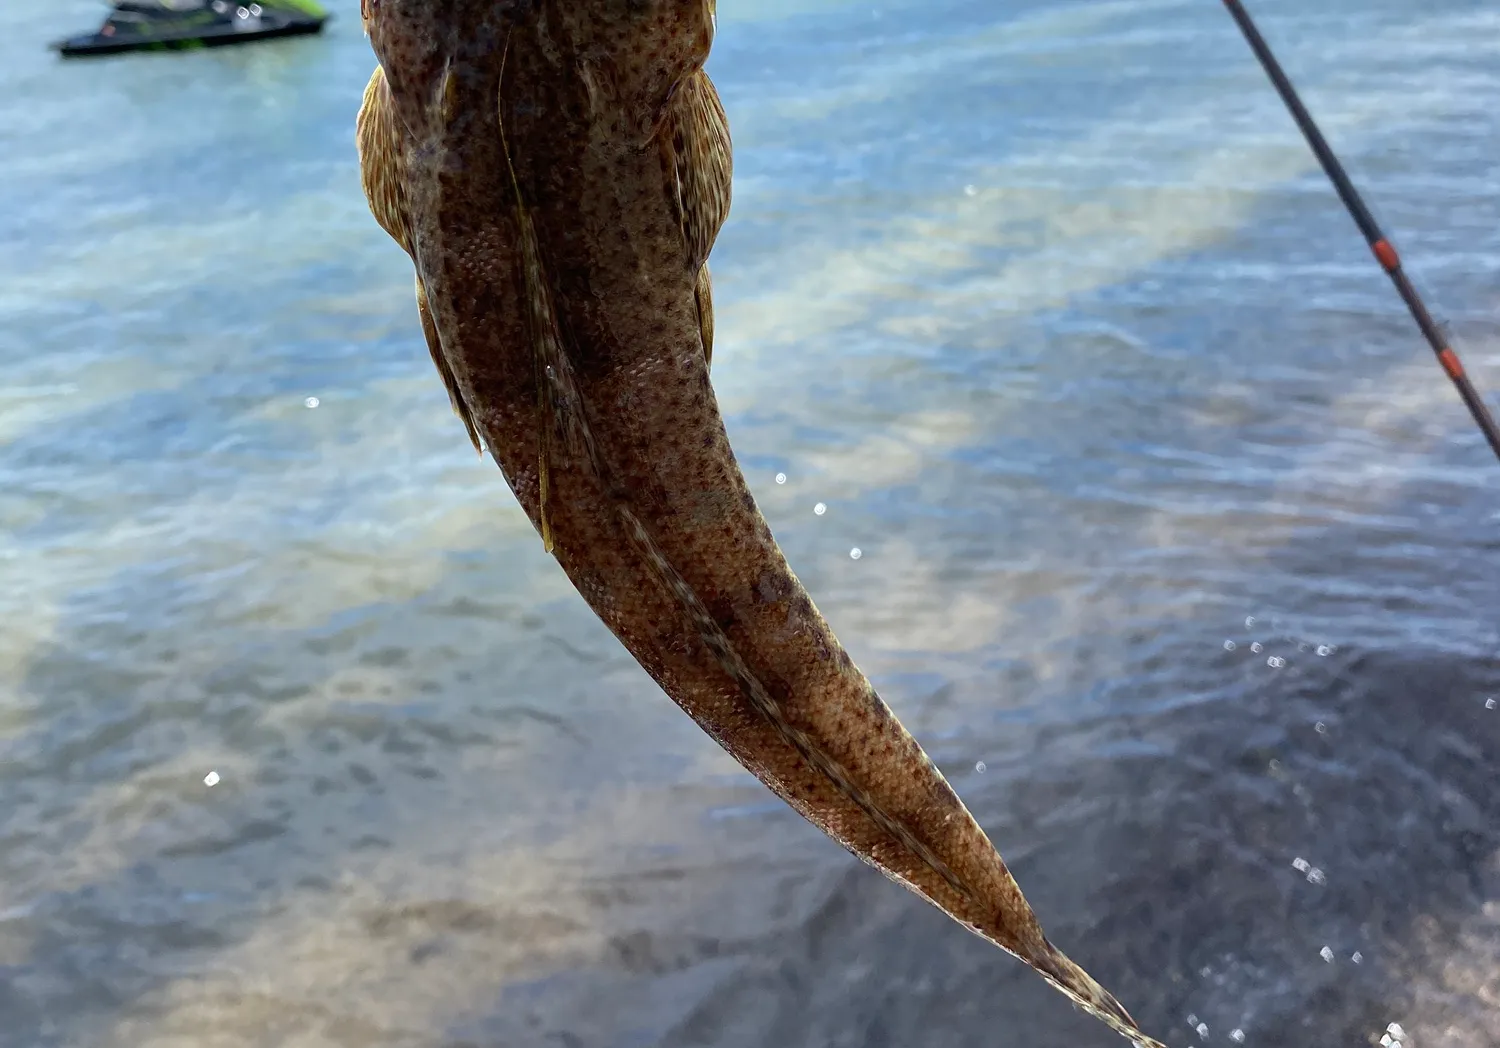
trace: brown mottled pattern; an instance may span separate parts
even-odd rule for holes
[[[366,27],[382,68],[367,89],[358,132],[365,189],[378,221],[411,253],[430,318],[429,344],[462,416],[476,427],[526,512],[582,596],[660,685],[709,734],[794,808],[859,857],[1014,954],[1120,1033],[1152,1046],[1114,999],[1048,942],[999,855],[946,781],[854,665],[783,558],[738,469],[710,385],[707,354],[713,326],[705,261],[729,205],[729,136],[722,110],[703,69],[713,37],[713,0],[365,0]]]

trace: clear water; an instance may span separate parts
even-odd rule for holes
[[[1409,1046],[1500,1044],[1500,711],[1485,704],[1500,692],[1500,473],[1220,7],[1206,0],[724,1],[713,64],[737,142],[736,204],[713,257],[720,314],[715,379],[743,465],[789,556],[846,644],[944,768],[1008,857],[1053,937],[1174,1046],[1374,1044],[1396,1022]],[[323,37],[218,51],[63,64],[43,46],[100,18],[96,3],[64,0],[0,7],[0,1045],[10,1046],[793,1046],[1107,1045],[1115,1042],[1009,959],[864,869],[768,797],[659,693],[568,588],[492,466],[469,451],[419,340],[406,261],[367,215],[357,184],[351,121],[372,61],[351,0]],[[1254,9],[1457,338],[1478,381],[1500,392],[1500,12],[1481,0],[1261,0]]]

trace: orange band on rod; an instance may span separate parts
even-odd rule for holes
[[[1461,362],[1452,349],[1444,347],[1439,354],[1439,360],[1451,379],[1459,379],[1465,374]]]
[[[1388,271],[1393,271],[1399,267],[1400,263],[1396,250],[1386,239],[1380,239],[1372,245],[1373,253],[1382,266]]]

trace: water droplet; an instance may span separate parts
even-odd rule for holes
[[[787,479],[786,473],[778,472],[775,477],[775,481],[778,485],[782,485],[786,483]]]
[[[1293,868],[1301,872],[1305,873],[1310,869],[1310,864],[1304,859],[1300,857],[1296,857],[1292,863]]]
[[[1326,882],[1326,877],[1324,873],[1320,868],[1312,867],[1307,873],[1307,880],[1316,885],[1324,885]]]
[[[1258,642],[1254,642],[1251,646],[1252,653],[1260,653],[1264,650],[1262,644]]]
[[[1236,1028],[1229,1035],[1231,1039],[1237,1043],[1243,1043],[1245,1040],[1245,1034],[1242,1029]]]
[[[1326,961],[1324,962],[1332,963],[1334,959],[1334,954],[1330,947],[1325,945],[1320,951],[1320,956]]]
[[[987,772],[987,764],[982,760],[975,763],[975,771],[981,774]]]
[[[304,403],[305,407],[309,409],[316,409],[320,404],[320,399],[315,396],[310,396],[305,398]]]
[[[1223,644],[1224,650],[1231,652],[1235,651],[1237,648],[1236,642],[1232,640],[1225,640]]]
[[[1327,734],[1327,724],[1319,720],[1315,725],[1315,731],[1320,734]]]
[[[855,547],[850,550],[850,555],[851,559],[858,560],[862,558],[862,549]]]
[[[1254,627],[1256,620],[1254,616],[1250,616],[1245,619],[1245,627],[1249,629]]]
[[[971,197],[977,195],[977,187],[971,184],[969,185],[965,185],[964,190],[965,195]]]
[[[1325,657],[1331,654],[1332,650],[1327,644],[1317,646],[1316,651],[1317,655]]]
[[[1354,951],[1351,957],[1351,961],[1356,964],[1361,964],[1363,959],[1362,951]]]
[[[220,781],[220,774],[216,771],[211,771],[205,776],[204,781],[205,786],[212,787]]]
[[[1283,668],[1286,664],[1284,658],[1277,656],[1270,656],[1267,660],[1267,665],[1272,668]]]
[[[826,504],[819,502],[814,506],[813,511],[815,514],[820,516],[825,514],[827,510]]]

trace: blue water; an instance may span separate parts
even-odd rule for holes
[[[735,204],[712,258],[719,315],[714,378],[738,455],[786,552],[843,641],[954,782],[1008,858],[1055,940],[1174,1046],[1375,1044],[1393,1022],[1420,1048],[1500,1044],[1500,707],[1500,472],[1220,6],[1207,0],[724,2],[711,64],[735,134]],[[370,219],[359,190],[351,124],[372,59],[351,0],[322,36],[216,51],[63,63],[44,46],[99,20],[94,2],[0,7],[0,1046],[916,1046],[1114,1044],[1016,964],[863,868],[777,804],[663,697],[573,594],[491,465],[470,450],[420,343],[407,260]],[[1253,8],[1485,388],[1500,389],[1500,11],[1478,0],[1261,0]]]

